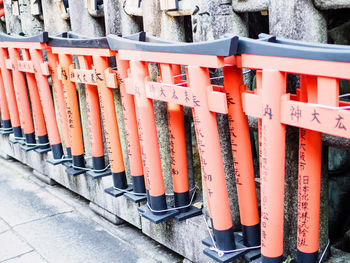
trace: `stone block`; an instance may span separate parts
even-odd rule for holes
[[[27,253],[33,250],[32,248],[18,237],[17,237],[15,233],[11,231],[7,231],[7,232],[0,234],[0,248],[1,246],[0,255],[0,261],[2,261],[18,256],[22,254]]]
[[[349,8],[350,8],[350,2],[347,0],[314,0],[314,3],[316,7],[322,10],[332,9]]]
[[[55,35],[60,33],[69,31],[70,29],[69,20],[66,20],[61,17],[60,11],[55,1],[53,0],[44,0],[46,1],[41,1],[42,3],[43,12],[44,24],[45,31],[49,32],[50,35]]]
[[[205,220],[203,215],[178,222],[173,219],[159,224],[155,224],[144,218],[142,218],[142,232],[163,245],[176,252],[193,262],[206,262],[211,263],[215,261],[203,254],[203,250],[207,247],[202,244],[202,240],[206,238],[209,234],[204,220]]]
[[[229,5],[231,1],[232,3],[232,7],[235,12],[255,12],[264,11],[268,9],[268,7],[269,1],[267,0],[230,0],[232,1],[228,0],[227,1]]]

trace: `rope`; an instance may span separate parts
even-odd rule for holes
[[[330,240],[328,240],[327,244],[322,254],[318,263],[321,263],[325,255],[326,251],[327,251],[330,244]]]
[[[204,220],[208,230],[208,232],[212,241],[213,246],[209,248],[210,250],[215,251],[218,255],[220,257],[224,256],[224,254],[237,252],[242,251],[257,249],[261,247],[261,246],[246,247],[237,249],[224,251],[217,248],[216,243],[210,230],[209,226],[204,217],[203,218]]]
[[[166,209],[162,210],[153,210],[150,206],[148,202],[147,204],[148,208],[153,212],[156,213],[165,212],[181,209],[186,208],[191,206],[196,192],[194,191],[192,194],[192,196],[189,204],[184,206],[171,208]]]
[[[99,172],[103,172],[107,170],[109,168],[110,164],[108,164],[105,168],[98,170],[91,168],[76,166],[72,164],[72,167],[75,169],[87,171],[93,171],[99,173]]]
[[[14,129],[10,128],[0,128],[0,131],[11,131]]]

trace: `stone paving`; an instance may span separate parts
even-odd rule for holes
[[[91,263],[96,262],[100,263],[107,262],[135,262],[139,263],[158,262],[180,262],[181,258],[176,256],[165,258],[163,254],[169,254],[165,251],[161,251],[155,242],[144,242],[141,249],[142,240],[146,238],[135,229],[126,225],[117,226],[109,224],[89,210],[87,203],[79,197],[69,193],[65,195],[63,199],[58,196],[56,192],[62,195],[62,191],[68,191],[58,186],[49,186],[42,183],[33,177],[30,169],[12,160],[5,160],[0,158],[0,263],[38,263],[51,262],[63,263],[78,262]],[[129,243],[110,232],[108,228],[123,232],[123,235],[129,236],[132,243]],[[134,242],[139,240],[140,245],[135,247]],[[69,204],[69,200],[74,202]]]

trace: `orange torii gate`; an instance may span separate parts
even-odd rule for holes
[[[296,43],[295,41],[281,41],[268,37],[269,42],[246,39],[239,39],[237,63],[240,67],[261,70],[258,93],[245,92],[243,96],[245,114],[261,118],[261,240],[262,262],[282,262],[283,246],[284,182],[285,136],[285,125],[300,127],[299,144],[299,168],[297,252],[298,256],[298,262],[318,262],[320,187],[321,163],[321,133],[326,133],[350,139],[350,129],[347,125],[350,118],[349,103],[339,101],[339,79],[349,79],[350,61],[350,49],[339,46]],[[299,99],[286,93],[286,73],[299,74],[301,78]]]
[[[248,252],[246,246],[259,246],[259,221],[252,161],[251,151],[247,149],[239,157],[238,148],[250,148],[250,140],[247,120],[240,106],[240,86],[243,82],[241,69],[225,67],[224,57],[232,54],[237,38],[230,38],[211,42],[191,44],[185,43],[165,43],[155,39],[152,43],[138,42],[121,38],[116,36],[108,36],[111,49],[118,50],[118,59],[131,67],[128,70],[128,78],[124,79],[127,93],[134,95],[137,115],[144,169],[149,193],[148,206],[141,209],[141,215],[156,223],[176,215],[171,214],[174,210],[166,205],[165,195],[158,147],[155,143],[157,139],[152,100],[160,100],[168,103],[168,116],[170,111],[181,111],[182,106],[193,108],[194,120],[202,168],[203,179],[206,186],[210,214],[213,224],[216,249],[227,252],[223,256],[210,249],[203,251],[208,255],[221,262],[227,262]],[[242,221],[246,226],[244,233],[244,242],[240,236],[238,241],[243,241],[245,245],[235,241],[222,161],[221,152],[216,120],[215,112],[229,114],[232,137],[235,137],[242,124],[242,130],[238,141],[232,138],[235,161],[238,185],[244,190],[239,196]],[[224,87],[211,85],[208,68],[224,68]],[[147,63],[157,63],[160,70],[161,75],[157,82],[149,81]],[[169,138],[175,139],[173,127],[181,127],[181,121],[170,117],[169,132]],[[186,81],[178,78],[181,67],[186,70]],[[246,170],[243,169],[244,157],[248,161]],[[237,107],[227,106],[233,103],[233,99],[237,103]],[[176,158],[175,152],[182,149],[175,149],[171,154]],[[174,193],[179,191],[174,182]],[[211,242],[205,239],[204,243],[211,246]],[[173,174],[173,180],[177,179],[178,173]],[[177,171],[176,165],[172,164],[173,170]],[[254,259],[259,253],[250,256]],[[175,160],[181,163],[181,158]]]
[[[60,136],[58,129],[51,92],[47,77],[49,73],[48,63],[44,62],[42,51],[46,48],[45,42],[47,42],[48,36],[46,32],[39,35],[31,37],[14,37],[2,34],[0,35],[1,45],[1,56],[0,61],[3,80],[5,85],[6,97],[8,101],[10,110],[11,121],[14,127],[15,139],[19,139],[18,124],[18,111],[21,125],[25,137],[25,141],[22,147],[25,150],[37,149],[36,151],[42,153],[52,149],[54,159],[62,159],[63,153]],[[36,143],[33,121],[31,110],[33,114],[35,126],[35,131],[38,138],[38,143]],[[16,110],[16,99],[18,103],[18,110]],[[30,107],[29,98],[31,102],[32,107]],[[12,93],[15,89],[16,94]],[[28,85],[29,96],[27,92]]]
[[[105,123],[106,140],[110,148],[110,140],[119,142],[119,133],[116,140],[112,139],[114,132],[110,127],[114,120],[109,121],[113,116],[114,109],[110,103],[114,96],[103,96],[98,84],[102,78],[99,74],[95,74],[95,69],[93,66],[94,55],[103,55],[110,56],[110,52],[106,47],[107,42],[102,39],[89,39],[86,37],[81,38],[79,35],[69,33],[64,37],[51,37],[48,44],[53,54],[58,54],[58,65],[57,70],[58,74],[57,78],[62,81],[63,87],[63,98],[66,109],[69,138],[70,136],[72,159],[73,157],[72,167],[67,168],[67,173],[71,175],[78,175],[86,172],[95,179],[112,174],[105,164],[100,108],[102,111],[102,118]],[[92,157],[92,168],[85,168],[84,149],[78,102],[76,91],[75,83],[85,83],[86,101],[88,111],[89,133],[91,143]],[[112,168],[112,172],[123,162],[120,156],[116,160],[110,157],[110,161]],[[73,55],[76,56],[79,63],[79,69],[76,69],[73,63]]]

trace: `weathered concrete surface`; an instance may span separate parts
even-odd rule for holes
[[[104,21],[103,17],[101,18],[93,18],[88,12],[87,8],[85,8],[85,0],[69,0],[69,11],[70,15],[71,27],[72,31],[81,34],[89,36],[104,36]]]
[[[32,35],[36,35],[44,31],[44,25],[43,20],[41,20],[39,16],[33,16],[31,13],[31,7],[30,0],[19,0],[20,8],[20,17],[21,21],[22,31],[25,35],[31,36]]]
[[[11,1],[4,1],[3,3],[5,11],[5,17],[6,27],[7,33],[10,33],[17,34],[21,32],[22,32],[21,22],[19,17],[14,15],[13,16],[12,10]]]
[[[1,151],[23,163],[26,164],[39,172],[39,173],[44,174],[48,174],[48,171],[47,166],[45,161],[47,157],[47,153],[41,154],[39,154],[34,151],[25,152],[25,151],[21,149],[19,144],[12,144],[8,142],[8,138],[13,138],[13,137],[12,133],[10,136],[0,136],[1,147]]]
[[[29,169],[14,161],[5,161],[0,159],[2,169],[0,175],[0,208],[0,237],[0,260],[13,263],[36,262],[40,263],[45,262],[66,262],[70,263],[77,262],[134,262],[144,263],[167,262],[179,262],[183,259],[143,235],[135,229],[127,225],[115,226],[95,215],[90,211],[85,201],[77,199],[77,197],[68,192],[64,193],[61,188],[34,183]]]
[[[118,1],[120,20],[121,22],[120,27],[120,31],[123,36],[135,33],[142,31],[142,17],[133,16],[129,16],[124,10],[123,6],[125,2],[124,0],[106,0],[109,1]],[[106,26],[107,30],[108,26]]]
[[[55,35],[60,33],[69,31],[70,27],[69,20],[62,19],[59,8],[54,0],[44,0],[46,1],[42,1],[44,24],[45,31],[49,32],[50,35]]]
[[[111,196],[105,193],[103,190],[113,185],[111,176],[94,180],[90,177],[86,175],[81,175],[74,177],[70,176],[65,173],[65,167],[61,166],[58,167],[50,167],[50,177],[60,184],[66,187],[72,191],[80,195],[98,205],[111,213],[116,215],[122,219],[139,228],[141,228],[140,217],[138,210],[137,211],[138,205],[130,201],[122,196],[117,198]]]
[[[314,3],[316,7],[322,10],[331,9],[349,8],[350,8],[350,2],[347,0],[314,0]]]
[[[196,14],[192,16],[193,36],[194,42],[212,40],[217,39],[224,34],[229,33],[236,35],[243,36],[247,36],[248,33],[244,15],[240,15],[234,12],[232,7],[230,1],[225,0],[215,1],[202,1],[198,1],[199,10]]]
[[[33,151],[26,152],[21,149],[19,144],[10,144],[8,141],[8,136],[0,135],[0,143],[2,146],[1,151],[34,169],[35,170],[40,173],[39,179],[43,180],[42,176],[47,176],[47,180],[51,179],[63,186],[91,201],[98,205],[98,206],[119,217],[133,225],[139,228],[141,227],[140,215],[137,209],[139,205],[132,202],[123,197],[115,198],[105,193],[103,190],[113,185],[111,176],[94,180],[94,179],[86,175],[80,175],[75,177],[67,175],[65,166],[61,165],[54,166],[47,163],[46,160],[49,155],[52,160],[51,152],[43,154],[39,154]]]
[[[312,0],[281,1],[275,0],[271,0],[269,7],[269,21],[270,33],[278,36],[297,40],[301,40],[311,42],[327,42],[326,22],[325,17],[314,6]],[[285,181],[285,203],[284,242],[284,248],[285,254],[295,257],[296,249],[296,234],[297,229],[296,225],[297,205],[297,192],[298,186],[297,182],[298,174],[298,130],[295,128],[287,127],[286,154]],[[322,216],[321,229],[329,227],[325,210],[321,211]],[[324,179],[321,192],[327,192],[327,183]],[[298,80],[288,83],[294,91]],[[327,197],[323,196],[321,203],[327,201]],[[322,243],[328,238],[324,236],[321,236]]]
[[[215,262],[201,252],[206,248],[200,241],[209,236],[204,216],[198,216],[193,218],[188,219],[182,222],[177,223],[173,220],[171,220],[155,225],[146,219],[142,218],[142,232],[164,245],[170,249],[182,255],[193,262],[202,262],[213,263]],[[189,236],[188,233],[196,233]]]
[[[105,26],[106,34],[121,34],[121,14],[120,5],[118,1],[116,0],[105,0],[104,3],[104,8]]]
[[[232,2],[232,6],[235,12],[253,12],[264,11],[268,9],[268,7],[269,1],[267,0],[227,0],[227,2],[233,1]]]
[[[301,40],[309,42],[316,42],[327,43],[327,34],[326,30],[327,28],[325,16],[315,8],[311,0],[305,0],[287,1],[271,0],[269,7],[269,21],[270,33],[282,37],[284,37],[296,40]]]

